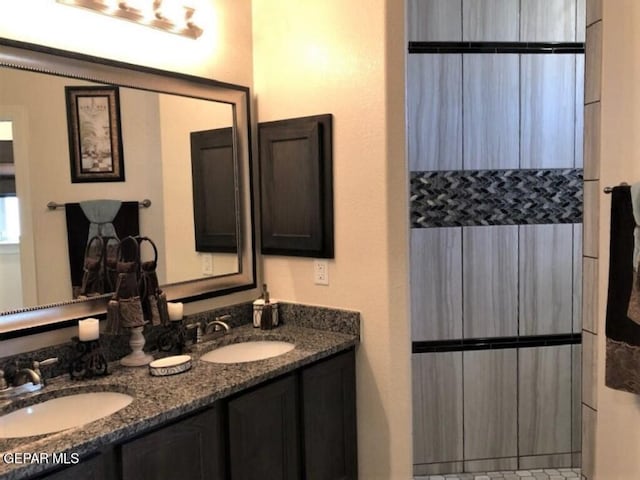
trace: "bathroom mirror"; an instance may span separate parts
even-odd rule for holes
[[[154,239],[160,252],[158,274],[169,299],[199,299],[255,287],[255,258],[252,197],[251,193],[252,175],[248,88],[201,78],[130,65],[0,38],[0,123],[8,124],[12,136],[20,225],[19,245],[0,241],[0,296],[16,297],[9,289],[21,284],[24,303],[17,308],[0,308],[0,338],[23,334],[23,329],[48,328],[69,319],[103,313],[109,296],[72,302],[65,204],[98,199],[115,199],[129,202],[151,200],[149,208],[139,208],[140,233]],[[65,92],[68,86],[118,86],[125,178],[123,182],[71,183]],[[225,189],[236,193],[229,205],[216,205],[228,218],[235,219],[235,247],[225,252],[197,252],[195,242],[190,137],[192,133],[225,128],[233,133],[229,153],[233,164],[225,167],[225,178],[233,178],[234,184]],[[7,275],[8,256],[17,250],[20,283],[14,275]],[[47,208],[49,201],[60,206],[54,210]],[[7,216],[0,205],[0,216]]]

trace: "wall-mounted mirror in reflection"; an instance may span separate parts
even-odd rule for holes
[[[73,279],[74,251],[69,232],[74,230],[67,210],[78,205],[87,222],[98,224],[109,219],[91,219],[86,206],[116,201],[126,205],[151,200],[150,207],[131,209],[127,214],[138,222],[139,234],[152,238],[159,249],[158,276],[173,298],[207,295],[254,284],[253,231],[251,204],[248,105],[248,89],[206,80],[147,69],[143,71],[113,62],[94,63],[76,54],[71,58],[41,47],[25,50],[13,42],[0,40],[0,66],[4,55],[6,65],[0,68],[0,141],[11,156],[3,155],[0,162],[11,163],[10,167],[0,167],[0,274],[4,280],[0,286],[0,325],[17,310],[71,301],[78,293],[77,273]],[[93,86],[97,88],[114,85],[118,89],[124,181],[74,183],[70,151],[65,88]],[[200,225],[219,235],[217,248],[199,248],[198,218],[206,219]],[[194,144],[194,140],[208,132],[226,132],[224,145]],[[13,68],[16,55],[23,58],[24,68]],[[55,202],[61,208],[47,209],[49,202]],[[90,232],[83,241],[85,246],[91,238]],[[7,187],[9,177],[15,188]]]

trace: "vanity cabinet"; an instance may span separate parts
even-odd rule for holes
[[[230,477],[234,480],[266,479],[291,480],[300,479],[299,424],[298,411],[297,376],[289,375],[230,400],[227,405],[229,432],[229,463]]]
[[[249,392],[243,393],[227,402],[229,438],[230,479],[235,480],[261,479],[286,480],[294,479],[317,480],[348,480],[357,478],[357,450],[355,384],[355,353],[351,350],[301,369],[293,374],[258,387]]]
[[[215,403],[212,407],[120,445],[115,445],[111,449],[58,472],[38,478],[42,480],[173,480],[179,479],[198,480],[225,480],[225,463],[222,410],[219,403]]]
[[[301,378],[303,436],[305,480],[345,480],[357,478],[357,435],[356,412],[355,371],[355,352],[351,350],[302,369]]]
[[[75,465],[54,473],[41,477],[41,480],[119,480],[120,477],[116,457],[115,449],[110,448]]]
[[[201,480],[301,480],[357,480],[355,369],[355,350],[349,350],[216,402],[207,409],[118,445],[66,469],[44,476],[39,480],[173,480],[178,479]]]
[[[224,463],[225,465],[222,437],[222,422],[220,405],[216,403],[213,407],[166,427],[160,429],[124,444],[121,448],[122,470],[122,480],[173,480],[178,479],[201,480],[221,480],[225,478]]]

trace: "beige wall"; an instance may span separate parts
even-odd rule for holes
[[[635,0],[617,0],[613,2],[603,1],[602,26],[602,94],[600,186],[613,185],[623,182],[632,183],[640,180],[640,57],[640,38],[637,33],[640,22],[640,3]],[[597,395],[597,408],[595,474],[590,480],[627,480],[640,478],[640,464],[637,453],[640,449],[640,397],[610,389],[604,386],[605,345],[604,312],[606,304],[609,241],[610,199],[602,193],[600,188],[599,249],[599,304]]]
[[[329,261],[329,286],[313,285],[312,259],[269,256],[264,258],[264,277],[274,298],[357,310],[362,313],[362,340],[357,357],[358,430],[360,479],[409,479],[412,471],[409,320],[407,310],[408,288],[407,269],[408,239],[407,171],[404,148],[404,14],[402,1],[366,0],[303,2],[292,0],[253,0],[254,41],[254,75],[259,121],[265,121],[331,112],[334,117],[334,144],[335,260]]]

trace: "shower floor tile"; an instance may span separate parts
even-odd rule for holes
[[[580,469],[570,468],[559,468],[557,469],[540,469],[511,471],[489,472],[479,472],[424,476],[416,476],[414,480],[580,480]]]

